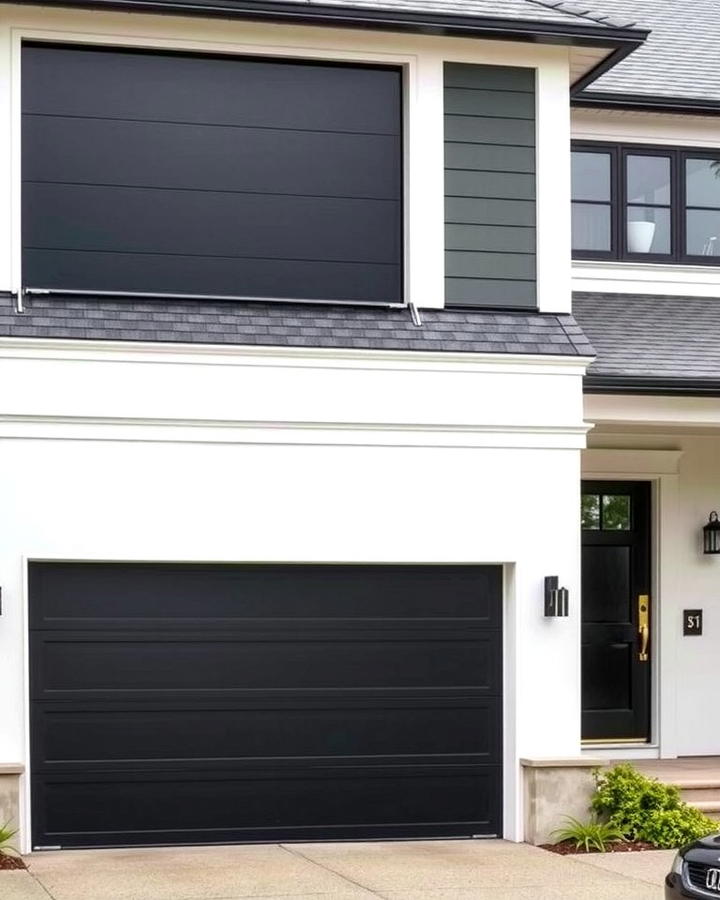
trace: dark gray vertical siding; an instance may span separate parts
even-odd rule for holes
[[[449,63],[445,66],[446,305],[452,306],[536,307],[535,163],[535,74],[533,69]]]

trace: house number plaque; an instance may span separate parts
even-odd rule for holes
[[[684,610],[683,615],[683,632],[684,636],[701,636],[703,632],[703,610],[698,609],[692,610]]]

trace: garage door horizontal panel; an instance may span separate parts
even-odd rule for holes
[[[86,697],[93,691],[248,691],[260,689],[281,689],[404,688],[488,686],[497,667],[495,643],[490,636],[476,640],[389,639],[380,641],[327,640],[257,641],[184,639],[158,641],[133,639],[106,641],[58,637],[44,642],[39,658],[37,697],[79,691]]]
[[[392,199],[399,197],[401,172],[400,136],[344,134],[327,132],[287,131],[280,142],[274,130],[215,127],[156,122],[114,121],[25,115],[23,122],[25,149],[23,164],[23,181],[147,187],[192,190]],[[364,159],[364,166],[356,165],[359,155]],[[122,155],[115,152],[122,145]]]
[[[401,214],[400,204],[392,200],[314,197],[220,192],[203,192],[87,185],[34,184],[24,185],[24,246],[28,249],[83,250],[146,254],[185,254],[216,257],[256,257],[275,260],[312,260],[395,264],[397,246],[397,221]]]
[[[499,762],[500,740],[499,700],[485,698],[472,701],[407,701],[403,704],[378,698],[373,705],[347,697],[341,704],[331,699],[323,705],[297,702],[291,707],[265,704],[265,708],[224,704],[212,709],[184,704],[172,710],[155,705],[137,703],[134,708],[112,704],[105,710],[68,709],[67,704],[37,704],[34,725],[42,767],[102,762],[137,764],[142,760],[157,763],[213,760],[219,762],[254,758],[389,756],[473,755],[476,762]]]
[[[234,55],[218,56],[64,47],[48,45],[25,45],[23,53],[23,111],[39,114],[194,123],[212,125],[252,125],[260,127],[397,134],[400,130],[401,76],[400,70],[380,67],[244,58]]]
[[[205,257],[141,255],[129,253],[99,253],[79,251],[41,251],[25,250],[23,256],[26,271],[31,273],[31,287],[52,290],[73,290],[93,292],[159,294],[186,294],[194,296],[224,296],[305,300],[323,299],[331,302],[398,303],[401,275],[397,266],[290,261],[218,259]],[[129,337],[119,330],[118,339]],[[226,330],[219,325],[219,336]]]
[[[311,839],[319,834],[335,837],[450,834],[497,833],[493,810],[497,808],[498,771],[495,767],[478,768],[442,767],[316,769],[313,773],[267,770],[264,776],[255,771],[246,778],[212,775],[207,777],[154,779],[140,778],[66,779],[55,777],[44,782],[45,807],[41,814],[43,831],[49,841],[66,847],[121,844],[245,840]]]
[[[499,627],[502,569],[489,566],[403,565],[189,565],[101,563],[34,563],[30,571],[30,589],[33,595],[31,627],[45,629],[82,629],[108,631],[128,628],[133,623],[142,628],[153,627],[153,620],[162,620],[162,629],[212,627],[217,619],[222,627],[235,621],[243,626],[250,619],[352,619],[356,622],[371,619],[432,620],[437,623],[458,618],[484,626]]]

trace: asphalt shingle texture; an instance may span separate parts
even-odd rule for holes
[[[296,4],[300,7],[344,7],[361,10],[365,9],[426,14],[438,14],[546,23],[615,27],[624,28],[632,24],[631,18],[618,16],[604,8],[605,0],[594,0],[589,5],[575,0],[281,0],[286,4]],[[13,0],[18,3],[31,2],[36,0]]]
[[[408,309],[222,301],[153,301],[135,302],[105,298],[33,297],[26,300],[23,314],[15,312],[15,301],[8,295],[0,297],[0,337],[75,339],[264,346],[334,348],[461,353],[500,353],[579,356],[593,356],[593,350],[572,316],[529,313],[452,310],[422,310],[422,327],[414,326]]]
[[[596,350],[597,358],[588,371],[590,376],[630,376],[642,378],[720,379],[720,298],[656,296],[590,293],[574,294],[573,311],[576,319]]]
[[[627,27],[632,21],[628,18],[617,19],[615,15],[601,8],[603,4],[595,2],[588,4],[575,3],[570,0],[291,0],[308,6],[335,6],[404,11],[408,12],[453,14],[476,17],[564,24],[596,26],[600,24],[610,27]]]
[[[634,19],[640,27],[648,28],[651,32],[645,44],[631,53],[628,57],[589,86],[587,91],[593,94],[607,92],[720,101],[720,0],[601,0],[600,7],[614,17]]]

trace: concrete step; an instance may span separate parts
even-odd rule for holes
[[[699,765],[697,760],[680,760],[666,763],[658,762],[646,765],[639,764],[638,768],[646,774],[657,779],[666,784],[672,784],[680,790],[682,800],[700,810],[713,820],[720,822],[720,757],[703,759],[703,765]]]
[[[687,777],[671,779],[660,779],[669,783],[673,783],[680,791],[682,800],[700,810],[710,818],[716,821],[720,821],[720,777],[711,776]]]
[[[680,787],[682,800],[692,805],[696,805],[701,802],[710,802],[714,801],[720,803],[720,785],[717,787],[701,786],[697,787],[677,786]]]
[[[693,806],[708,814],[712,813],[716,813],[720,814],[720,798],[715,800],[703,800],[692,803]]]

